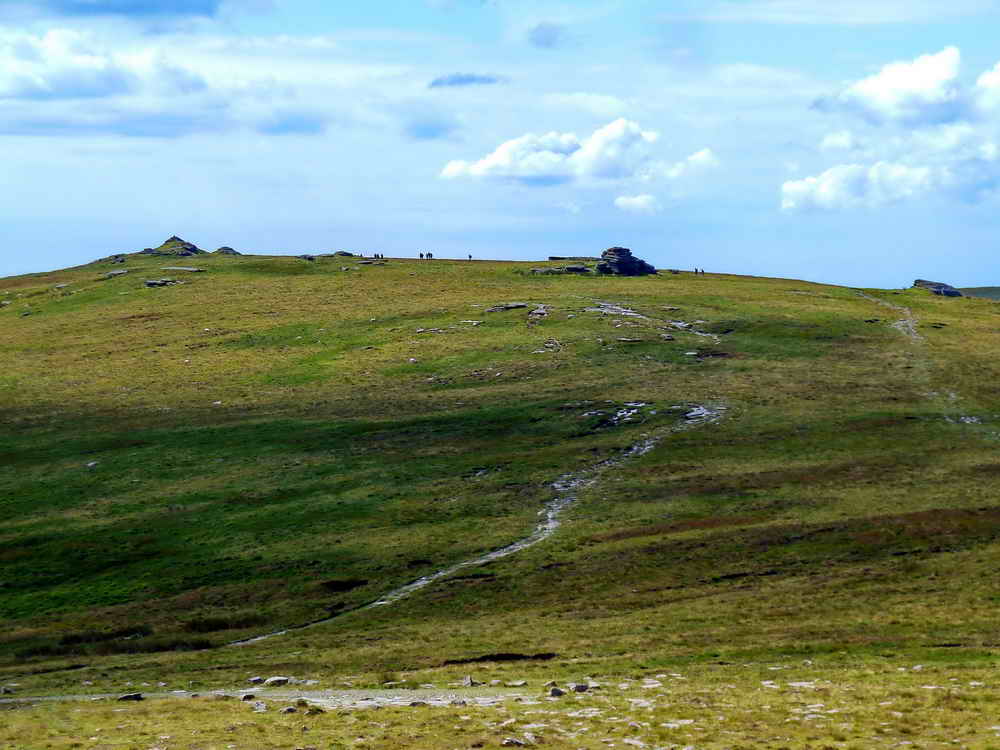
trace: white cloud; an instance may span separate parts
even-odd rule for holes
[[[148,52],[132,55],[112,53],[81,32],[67,29],[53,29],[39,36],[25,33],[0,32],[0,98],[46,100],[99,98],[133,94],[145,89],[155,89],[165,93],[187,93],[203,89],[205,82],[193,72],[168,64],[158,56]]]
[[[467,177],[511,179],[530,184],[552,184],[580,179],[621,179],[634,176],[649,159],[648,146],[658,140],[658,132],[643,130],[637,123],[619,118],[582,139],[573,133],[552,132],[542,135],[530,133],[503,143],[492,153],[475,162],[457,160],[446,164],[440,175],[445,178]]]
[[[614,200],[614,205],[624,212],[643,215],[653,215],[658,213],[663,209],[655,196],[648,194],[639,194],[641,195],[629,196],[625,195],[618,197]]]
[[[929,167],[913,167],[898,163],[878,162],[870,166],[855,164],[838,165],[827,170],[818,176],[785,182],[782,188],[782,209],[790,212],[814,209],[838,209],[864,207],[873,208],[929,192],[942,184],[947,178],[947,173],[937,173]]]
[[[966,110],[966,102],[957,80],[962,56],[956,47],[948,47],[938,53],[925,55],[908,62],[896,62],[885,65],[877,74],[859,80],[834,97],[821,100],[817,105],[822,109],[839,109],[858,114],[873,124],[896,123],[908,126],[917,126],[952,121],[963,116]]]
[[[674,180],[720,167],[721,162],[711,149],[705,148],[688,156],[684,159],[673,164],[657,163],[652,165],[641,174],[642,179],[647,182],[661,177]]]

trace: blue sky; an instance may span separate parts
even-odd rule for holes
[[[431,249],[437,257],[536,259],[552,254],[597,254],[610,245],[625,245],[657,265],[808,279],[853,285],[898,287],[924,276],[963,286],[1000,284],[1000,195],[1000,46],[987,30],[1000,28],[1000,0],[677,0],[575,0],[373,0],[367,3],[292,0],[3,0],[0,11],[0,275],[47,270],[153,245],[176,233],[210,250],[227,244],[247,252],[296,254],[344,249],[408,256]]]

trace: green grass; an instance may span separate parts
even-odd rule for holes
[[[85,674],[99,691],[123,688],[126,679],[232,686],[249,672],[294,671],[302,677],[352,674],[371,685],[386,671],[436,683],[462,675],[444,662],[500,652],[559,654],[553,665],[518,665],[525,674],[626,676],[638,670],[812,659],[846,680],[893,657],[989,670],[995,663],[1000,511],[994,497],[999,405],[997,306],[987,299],[944,299],[920,290],[869,293],[914,312],[923,341],[910,341],[889,325],[901,316],[844,288],[775,279],[686,274],[637,279],[523,275],[521,263],[393,260],[381,267],[350,260],[212,256],[193,258],[207,272],[182,277],[186,284],[147,290],[141,281],[162,276],[166,258],[129,256],[127,276],[105,280],[102,264],[0,280],[0,349],[7,363],[0,381],[0,619],[0,678],[31,692],[77,691]],[[556,535],[537,547],[436,583],[393,606],[352,612],[401,583],[524,537],[531,530],[556,478],[614,456],[652,431],[666,436],[651,453],[606,473],[583,491]],[[723,423],[667,434],[680,405],[709,402],[728,406]],[[241,649],[215,648],[227,641],[342,613],[324,625]],[[644,421],[607,429],[593,412],[631,401],[648,402]],[[549,317],[533,323],[524,309],[490,313],[485,308],[509,300],[550,306]],[[588,312],[599,301],[627,305],[646,319]],[[693,322],[719,342],[678,329],[671,321]]]

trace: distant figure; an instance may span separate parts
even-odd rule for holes
[[[424,259],[424,257],[425,257],[423,252],[420,252],[419,255],[420,259]]]
[[[470,253],[468,256],[468,260],[472,261],[472,256]]]
[[[427,252],[426,254],[426,258],[429,259],[433,259],[433,255],[431,252]]]

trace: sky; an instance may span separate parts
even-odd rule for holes
[[[905,287],[919,276],[962,286],[1000,285],[1000,43],[1000,0],[455,0],[23,0],[0,0],[0,276],[55,269],[159,244],[174,233],[210,251],[224,244],[248,253],[299,254],[346,250],[409,257],[428,250],[436,256],[536,260],[552,255],[595,255],[617,244],[662,268],[692,268],[871,287]]]

